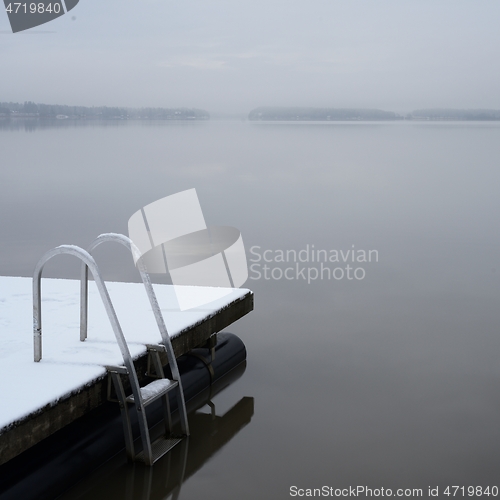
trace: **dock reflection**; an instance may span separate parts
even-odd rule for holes
[[[222,415],[218,414],[216,406],[212,401],[213,396],[220,393],[242,375],[245,370],[245,363],[243,363],[217,381],[214,385],[191,400],[188,404],[189,422],[191,433],[190,437],[182,440],[175,448],[151,467],[147,467],[140,463],[124,463],[123,456],[117,457],[101,468],[75,488],[63,495],[60,500],[68,499],[95,500],[103,498],[114,498],[128,500],[146,500],[181,499],[181,489],[184,482],[198,471],[245,427],[250,423],[254,413],[254,397],[242,397],[238,402]],[[152,429],[152,436],[159,435],[164,431],[161,424]],[[199,410],[209,408],[209,412]]]

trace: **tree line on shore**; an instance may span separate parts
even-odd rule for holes
[[[153,120],[208,120],[210,117],[208,112],[199,109],[183,108],[127,108],[102,106],[98,107],[38,104],[31,101],[27,101],[23,103],[0,102],[0,117],[14,118],[16,117],[48,119],[55,119],[59,118],[70,119],[118,120],[140,119]]]
[[[419,109],[403,115],[394,112],[375,109],[341,108],[285,107],[260,107],[251,111],[248,116],[249,121],[384,121],[407,120],[442,121],[500,121],[500,110],[490,109]],[[105,106],[95,107],[39,104],[29,101],[22,103],[0,102],[0,118],[18,118],[93,120],[132,120],[136,119],[153,120],[207,120],[211,117],[208,112],[199,109],[185,108],[141,108],[109,107]]]
[[[480,109],[425,109],[413,111],[404,115],[377,109],[333,108],[279,107],[260,107],[251,111],[248,118],[252,121],[359,121],[414,120],[443,121],[487,121],[493,121],[500,120],[500,110]]]

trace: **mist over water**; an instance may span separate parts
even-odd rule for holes
[[[365,269],[364,279],[273,279],[249,279],[244,286],[255,291],[255,311],[227,329],[240,336],[248,348],[247,372],[233,385],[213,400],[225,410],[245,396],[255,398],[252,421],[182,486],[181,498],[288,498],[290,485],[305,488],[367,486],[374,488],[423,488],[452,485],[498,486],[497,464],[500,457],[499,396],[500,267],[498,263],[499,235],[500,125],[495,123],[263,123],[212,121],[180,123],[156,122],[27,129],[0,129],[0,149],[4,167],[0,173],[0,275],[30,276],[41,254],[60,243],[87,246],[100,232],[127,232],[128,217],[151,201],[195,187],[208,225],[231,225],[241,230],[249,260],[269,249],[270,258],[282,250],[377,250],[378,261],[351,263]],[[123,248],[96,250],[96,259],[107,280],[139,281],[131,259]],[[79,266],[75,260],[63,257],[48,264],[44,276],[78,278]],[[97,480],[93,498],[109,498]],[[296,264],[273,261],[266,265],[283,270]],[[78,487],[66,498],[79,498]],[[346,263],[327,263],[331,267],[345,267]],[[106,480],[123,481],[119,473]],[[163,498],[159,489],[151,498]],[[318,268],[318,263],[297,263]]]

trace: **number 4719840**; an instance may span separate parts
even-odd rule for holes
[[[461,486],[447,486],[443,492],[444,495],[451,496],[463,496],[461,497],[467,496],[471,497],[476,496],[476,497],[483,496],[491,496],[495,497],[499,495],[499,490],[497,486],[489,486],[485,487],[477,486],[467,486],[469,487]]]
[[[56,2],[47,4],[41,3],[21,3],[16,2],[14,3],[9,3],[6,8],[6,11],[10,14],[29,14],[34,14],[53,13],[58,14],[61,10],[61,4]]]

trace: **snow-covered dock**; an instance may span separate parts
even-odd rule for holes
[[[32,282],[30,278],[0,277],[0,465],[106,401],[107,375],[104,365],[123,364],[123,359],[107,315],[94,282],[89,282],[89,303],[88,336],[86,342],[80,342],[80,297],[79,280],[42,279],[43,356],[39,364],[33,361],[33,313]],[[253,310],[253,293],[246,289],[232,289],[221,297],[221,288],[190,287],[189,293],[202,295],[206,305],[186,311],[180,311],[173,288],[168,285],[154,285],[155,290],[176,355],[179,356],[204,343],[209,337]],[[136,366],[140,367],[137,374],[145,372],[146,344],[160,344],[161,338],[143,284],[111,282],[107,287]]]

